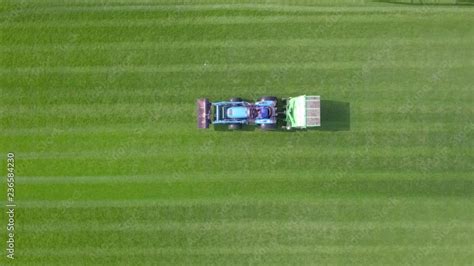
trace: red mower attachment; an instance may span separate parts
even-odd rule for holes
[[[211,104],[207,98],[197,99],[197,124],[198,128],[209,128],[210,120],[210,118]]]

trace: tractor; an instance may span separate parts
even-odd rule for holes
[[[277,97],[271,96],[262,97],[253,102],[246,101],[241,98],[232,98],[227,101],[210,102],[207,98],[197,99],[197,122],[198,128],[209,128],[209,124],[220,125],[227,125],[229,130],[236,130],[240,129],[245,125],[257,125],[263,130],[275,130],[279,121],[286,123],[282,128],[289,130],[296,128],[301,129],[320,126],[320,96],[309,96],[304,95],[280,100],[285,104],[280,105],[280,101]],[[279,111],[277,106],[282,106]]]

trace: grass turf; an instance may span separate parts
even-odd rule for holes
[[[412,5],[401,3],[350,1],[265,1],[257,5],[244,1],[180,1],[177,5],[170,1],[101,1],[63,1],[3,1],[0,10],[0,92],[0,145],[3,159],[8,151],[15,151],[17,176],[16,265],[150,264],[182,264],[205,265],[240,264],[398,264],[426,265],[469,264],[474,260],[472,236],[474,232],[473,133],[474,11],[467,0],[463,5],[451,5],[454,1],[436,1],[443,5]],[[238,96],[253,99],[263,95],[292,96],[315,93],[323,98],[323,127],[319,130],[281,132],[196,130],[194,99],[205,96],[215,100]],[[4,226],[8,216],[1,214],[1,222]],[[0,168],[6,174],[6,160]],[[7,233],[1,232],[3,244]]]

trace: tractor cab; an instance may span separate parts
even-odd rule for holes
[[[228,118],[235,119],[243,119],[249,117],[249,110],[247,107],[243,106],[233,106],[235,107],[231,107],[227,108],[226,114]]]

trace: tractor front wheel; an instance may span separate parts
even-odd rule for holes
[[[238,130],[242,128],[242,124],[229,124],[228,127],[229,130]]]
[[[277,126],[276,124],[261,124],[260,127],[261,130],[269,131],[271,130],[275,130]]]

